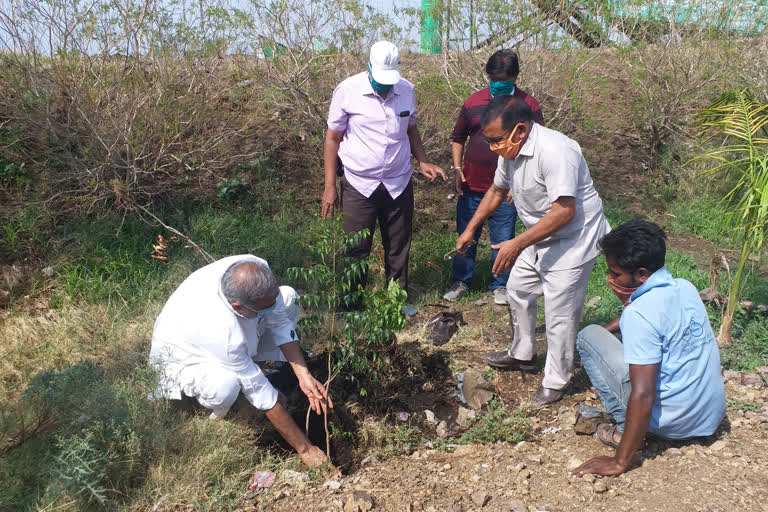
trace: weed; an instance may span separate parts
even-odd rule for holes
[[[386,457],[390,457],[397,456],[409,453],[412,449],[417,447],[424,443],[424,439],[420,430],[409,423],[403,423],[392,429],[389,437],[384,445],[383,452]]]
[[[745,412],[750,411],[758,411],[763,407],[759,404],[750,402],[738,399],[730,399],[730,398],[726,400],[727,408],[731,410],[741,411]]]
[[[488,405],[486,413],[478,420],[476,425],[460,436],[457,441],[460,444],[468,444],[491,443],[498,441],[513,443],[517,443],[528,438],[531,433],[531,424],[524,409],[520,408],[510,411],[500,400],[494,399]]]

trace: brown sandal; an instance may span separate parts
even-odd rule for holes
[[[614,424],[604,423],[603,424],[599,424],[595,433],[595,437],[602,443],[617,449],[619,446],[620,440],[619,438],[619,442],[615,442],[615,435],[617,432],[622,435],[622,432],[618,431],[618,427]]]

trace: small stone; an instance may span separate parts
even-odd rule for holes
[[[444,470],[446,470],[446,471],[451,469],[451,467],[450,463],[447,463],[442,466],[443,471]]]
[[[471,498],[472,502],[478,507],[482,508],[490,501],[491,497],[490,495],[483,491],[477,491],[471,494]]]
[[[411,455],[411,458],[417,459],[421,457],[421,453],[419,450],[415,450]]]
[[[436,433],[438,437],[442,438],[446,437],[448,430],[447,424],[445,421],[441,421],[437,424],[436,429]]]
[[[466,428],[470,426],[477,417],[476,411],[460,406],[458,409],[458,415],[457,413],[456,423],[461,427]]]
[[[601,480],[594,483],[593,489],[595,493],[604,493],[608,491],[608,487],[604,481]]]
[[[567,428],[571,427],[576,424],[577,420],[577,412],[570,408],[561,407],[558,413],[558,418],[559,422],[562,427]]]
[[[577,433],[591,435],[595,433],[599,424],[608,422],[609,418],[600,408],[589,406],[579,403],[577,407],[576,421],[573,427]]]
[[[453,454],[457,456],[465,456],[473,454],[477,452],[479,448],[479,445],[471,444],[466,445],[460,445],[454,450]]]
[[[582,462],[579,458],[571,457],[568,461],[567,465],[567,469],[568,471],[572,471],[574,470],[583,464],[583,460]]]
[[[446,200],[451,200],[455,198],[455,194],[451,193],[446,196]]]
[[[344,512],[368,512],[374,508],[374,498],[364,491],[354,491],[345,504],[343,508]]]
[[[429,410],[424,410],[424,412],[426,419],[427,423],[435,425],[437,425],[438,421],[433,411]]]
[[[377,458],[375,456],[371,455],[366,457],[361,461],[361,465],[373,464],[373,463],[377,462]]]
[[[594,483],[596,481],[596,477],[593,474],[589,473],[584,475],[583,475],[582,479],[586,482],[590,483]]]
[[[759,374],[751,372],[742,372],[741,379],[742,384],[746,386],[754,387],[759,388],[763,386],[764,384],[763,380]]]
[[[722,374],[724,382],[730,382],[741,383],[741,373],[737,371],[729,370],[724,370]]]
[[[395,414],[397,419],[404,422],[409,420],[408,419],[410,418],[410,413],[402,411],[400,412],[396,412]]]
[[[527,506],[523,503],[519,501],[513,501],[511,502],[505,503],[501,505],[502,512],[527,512],[528,510]]]
[[[715,452],[720,451],[728,446],[728,442],[726,440],[720,439],[719,439],[709,446],[709,450],[713,452]]]
[[[678,457],[683,456],[683,452],[678,448],[670,448],[664,453],[668,456],[674,457]]]
[[[491,382],[477,369],[471,368],[463,372],[463,393],[469,407],[475,410],[479,410],[492,399],[496,391],[495,385]]]
[[[54,269],[50,266],[48,266],[42,269],[42,273],[47,277],[52,277],[54,274]]]
[[[341,484],[339,481],[333,480],[329,480],[325,482],[324,482],[323,486],[332,490],[337,490],[341,488]]]
[[[280,473],[280,478],[286,485],[291,486],[301,486],[307,483],[309,479],[307,475],[303,473],[297,471],[289,470],[285,470]]]
[[[542,462],[542,457],[540,454],[536,454],[528,457],[528,460],[537,464],[541,464]]]
[[[685,456],[690,457],[695,456],[696,452],[696,446],[694,445],[687,445],[680,448],[680,449]]]
[[[518,481],[522,481],[526,480],[531,477],[532,472],[528,469],[523,469],[518,473],[517,478]]]
[[[749,487],[745,488],[745,493],[751,497],[755,497],[757,494],[755,490]]]

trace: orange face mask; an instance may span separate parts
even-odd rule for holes
[[[523,141],[512,142],[512,139],[519,125],[518,123],[511,132],[508,137],[506,137],[500,141],[489,144],[489,148],[494,152],[507,159],[514,159],[519,153]]]

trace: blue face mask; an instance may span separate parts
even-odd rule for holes
[[[509,81],[495,81],[489,80],[489,84],[490,92],[492,96],[505,95],[512,94],[515,89],[515,82],[511,80]]]
[[[255,315],[249,318],[259,317],[263,317],[269,314],[273,311],[276,306],[276,302],[268,307],[264,309],[258,310],[243,305],[243,307],[251,313],[254,313]]]
[[[386,85],[388,84],[381,84],[377,82],[373,79],[370,64],[367,64],[367,66],[369,77],[369,81],[373,89],[378,93],[388,93],[392,89],[393,85],[392,84]]]

